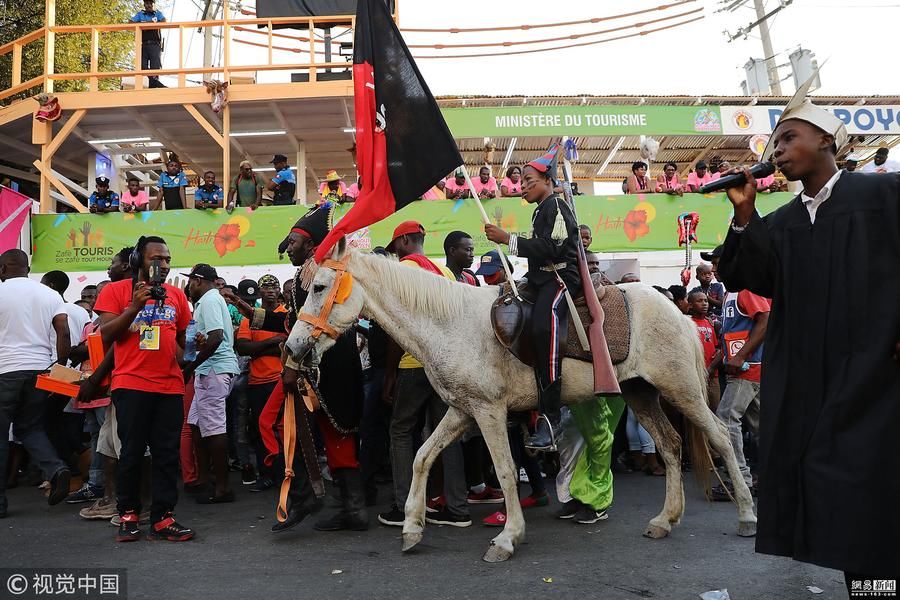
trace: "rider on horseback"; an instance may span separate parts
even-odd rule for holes
[[[554,449],[556,435],[559,428],[561,400],[561,363],[566,342],[569,308],[564,296],[567,291],[574,299],[582,293],[582,287],[578,265],[578,246],[581,242],[578,224],[571,208],[554,193],[554,150],[528,163],[523,170],[522,196],[530,203],[539,203],[533,214],[531,235],[527,237],[509,233],[494,225],[485,224],[485,232],[490,241],[509,245],[509,254],[528,258],[528,284],[535,294],[534,304],[533,335],[537,360],[535,374],[539,392],[540,417],[535,432],[525,444],[530,448],[544,450]]]

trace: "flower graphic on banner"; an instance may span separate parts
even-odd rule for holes
[[[242,243],[240,238],[241,230],[240,225],[236,223],[226,223],[221,225],[214,238],[214,246],[217,253],[221,257],[230,252],[233,252],[240,248]]]
[[[647,212],[644,210],[630,210],[627,214],[624,220],[623,229],[630,242],[634,242],[637,238],[645,236],[650,232],[650,228],[647,222]]]

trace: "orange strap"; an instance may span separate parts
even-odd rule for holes
[[[279,522],[284,522],[287,518],[287,511],[288,497],[294,473],[292,469],[296,444],[296,420],[294,400],[294,393],[286,390],[285,397],[283,423],[283,439],[285,463],[285,476],[281,486],[280,495],[276,513],[276,517]]]
[[[313,325],[312,338],[318,338],[323,332],[333,339],[337,339],[340,335],[327,321],[334,304],[343,302],[349,295],[352,284],[352,276],[345,271],[351,254],[348,254],[342,262],[329,259],[323,262],[321,266],[333,269],[336,273],[336,279],[326,299],[320,314],[316,316],[301,312],[297,319]],[[337,298],[340,292],[341,298]]]

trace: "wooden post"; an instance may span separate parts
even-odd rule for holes
[[[230,80],[230,54],[231,32],[231,27],[229,20],[230,6],[228,1],[223,4],[223,82],[228,83]],[[226,146],[230,147],[227,137],[226,138]]]
[[[270,18],[267,25],[268,51],[268,63],[269,65],[273,64],[273,24]]]
[[[184,68],[184,27],[179,25],[178,32],[179,36],[178,43],[179,52],[178,61],[178,66],[179,70],[178,77],[178,87],[182,88],[186,87],[186,76],[183,70]]]
[[[99,59],[98,55],[99,41],[99,30],[92,28],[91,33],[90,64],[90,69],[92,73],[97,73],[99,70]],[[99,78],[95,76],[89,77],[89,90],[93,92],[98,91],[99,87]]]
[[[308,19],[309,47],[309,61],[310,65],[309,72],[309,82],[312,83],[317,81],[317,70],[314,65],[316,61],[315,54],[314,29],[314,23],[312,19]]]
[[[15,87],[22,83],[21,75],[22,77],[22,44],[13,44],[12,74],[11,87]]]
[[[143,69],[142,56],[142,33],[139,25],[135,24],[134,27],[134,68],[135,72],[134,81],[134,89],[139,90],[143,89],[143,75],[137,74]]]
[[[41,163],[50,168],[51,160],[52,155],[48,152],[50,144],[52,140],[52,123],[48,122],[43,122],[32,119],[32,144],[41,146]],[[47,171],[40,169],[40,212],[45,213],[54,212],[55,204],[50,196],[51,184],[47,176]]]
[[[231,148],[230,128],[231,124],[230,108],[230,104],[226,103],[222,110],[223,148],[223,207],[227,200],[229,192],[230,180]]]
[[[54,81],[48,77],[53,74],[55,69],[55,33],[51,30],[56,24],[56,0],[45,0],[45,24],[46,32],[44,48],[44,91],[51,94],[54,90]]]

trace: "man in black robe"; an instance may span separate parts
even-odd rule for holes
[[[900,243],[900,174],[869,175],[837,170],[835,154],[848,138],[843,123],[833,115],[804,101],[800,93],[787,107],[773,133],[774,161],[788,180],[803,183],[803,193],[763,219],[755,210],[756,183],[746,169],[747,184],[727,190],[735,215],[717,269],[728,289],[747,289],[773,300],[762,366],[761,396],[758,552],[784,556],[844,571],[848,589],[857,589],[853,581],[895,578],[900,571],[900,476]]]
[[[331,517],[314,523],[317,530],[329,531],[345,529],[363,530],[368,528],[364,489],[357,457],[357,442],[355,434],[360,422],[364,397],[362,369],[356,341],[356,328],[349,328],[324,354],[318,366],[318,386],[321,405],[316,414],[316,421],[324,442],[329,468],[340,493],[341,509]],[[293,265],[300,267],[308,260],[330,229],[333,205],[328,204],[312,209],[295,224],[279,251],[286,251]],[[299,447],[294,458],[287,519],[272,526],[272,532],[279,532],[293,527],[318,508]],[[279,332],[290,331],[309,293],[301,287],[298,268],[288,305],[287,324],[284,313],[254,308],[238,301],[235,305],[251,319],[251,328]],[[306,418],[306,411],[297,388],[300,366],[289,357],[282,373],[283,390],[294,390],[296,419]]]

